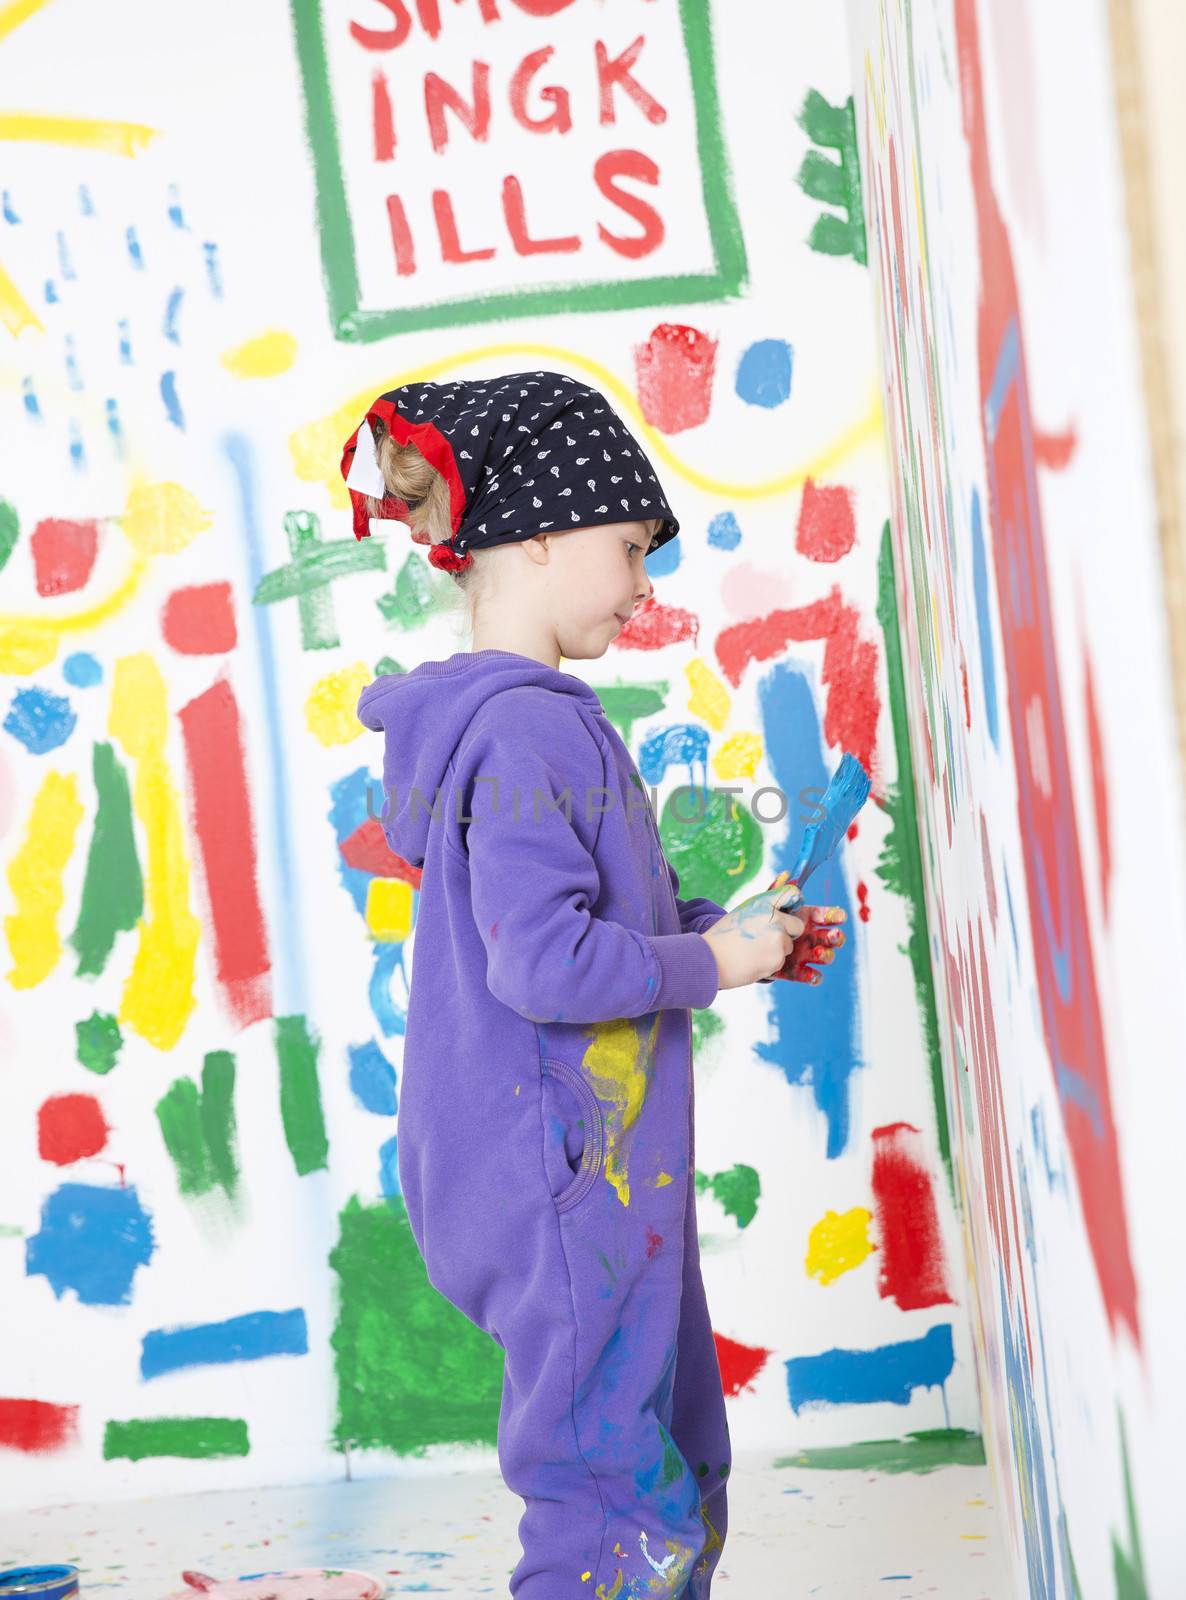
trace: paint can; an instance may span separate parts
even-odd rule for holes
[[[80,1593],[77,1567],[62,1564],[4,1569],[0,1571],[0,1597],[19,1596],[23,1600],[76,1600]]]

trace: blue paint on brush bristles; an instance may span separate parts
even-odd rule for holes
[[[811,874],[831,856],[865,803],[870,791],[870,778],[857,758],[846,751],[819,804],[824,816],[806,827],[797,862],[789,877],[802,888]]]

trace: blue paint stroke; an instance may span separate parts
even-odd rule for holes
[[[65,339],[65,361],[70,389],[81,391],[84,385],[78,365],[75,340],[72,334],[66,334]]]
[[[69,655],[63,662],[63,675],[67,683],[73,687],[84,688],[93,686],[101,682],[103,677],[103,669],[96,657],[88,652],[80,651]]]
[[[19,224],[21,220],[13,208],[9,192],[6,188],[0,194],[0,209],[6,222],[10,224]]]
[[[173,370],[167,370],[161,374],[160,391],[169,421],[183,431],[185,427],[184,418],[176,391],[176,376]]]
[[[118,324],[119,336],[119,351],[121,364],[131,366],[133,362],[129,322],[125,319],[121,319]]]
[[[163,333],[164,337],[179,345],[181,341],[179,331],[177,327],[177,318],[184,295],[184,287],[178,286],[171,291],[167,304],[163,327]]]
[[[391,983],[397,968],[404,977],[404,988],[407,993],[407,983],[403,965],[404,944],[383,942],[374,945],[374,966],[368,986],[368,998],[382,1033],[386,1036],[403,1035],[406,1030],[406,1012],[395,1005],[391,995]]]
[[[279,673],[268,605],[251,607],[260,662],[271,791],[272,826],[267,829],[281,904],[272,926],[280,958],[274,962],[275,1015],[292,1015],[302,1010],[308,990],[300,930],[304,924],[294,863],[299,859],[290,822],[287,798],[294,790],[289,777],[281,708],[289,696],[281,694]],[[254,464],[250,442],[241,434],[225,434],[221,442],[235,478],[248,572],[248,592],[254,594],[266,571],[263,540],[258,521]]]
[[[202,246],[210,289],[215,298],[221,299],[223,295],[223,288],[218,260],[216,243],[212,241],[206,241]]]
[[[31,376],[26,376],[22,381],[22,395],[25,411],[30,417],[36,420],[42,420],[42,414]]]
[[[1016,317],[1010,320],[999,350],[997,364],[989,394],[984,403],[986,442],[990,450],[994,443],[999,421],[1011,389],[1018,376],[1020,352],[1019,332]]]
[[[368,818],[367,791],[372,779],[367,768],[361,767],[330,784],[331,807],[328,815],[335,834],[338,877],[342,885],[350,896],[360,917],[365,915],[368,887],[373,875],[363,869],[350,867],[342,856],[340,847]]]
[[[144,258],[134,226],[129,226],[126,230],[126,239],[129,255],[134,267],[140,270],[144,269]]]
[[[673,804],[674,817],[684,826],[693,826],[706,812],[708,783],[707,764],[709,730],[701,724],[678,723],[649,734],[641,746],[637,763],[640,774],[648,785],[656,785],[663,781],[669,767],[673,765],[687,765],[689,774],[688,787],[696,793],[679,793]],[[698,762],[703,774],[703,784],[698,787],[695,783],[694,769]]]
[[[127,443],[119,416],[117,402],[114,397],[108,397],[105,402],[106,424],[114,445],[116,453],[118,459],[123,460],[127,458]]]
[[[995,656],[986,555],[979,491],[973,488],[971,511],[971,528],[973,547],[973,578],[981,664],[981,673],[987,722],[992,743],[999,751],[999,725],[995,667]]]
[[[220,1322],[151,1330],[143,1336],[140,1364],[141,1375],[145,1380],[192,1367],[253,1361],[280,1355],[304,1355],[309,1352],[305,1313],[298,1308],[283,1312],[261,1311],[245,1314]]]
[[[80,213],[84,216],[95,216],[95,208],[88,187],[85,183],[79,185],[79,203]]]
[[[350,1065],[349,1084],[355,1099],[364,1109],[378,1115],[394,1116],[398,1108],[395,1070],[374,1041],[368,1041],[362,1044],[347,1046]]]
[[[708,525],[708,543],[710,547],[726,550],[736,549],[741,539],[741,531],[733,511],[727,511],[715,514]]]
[[[379,1177],[381,1193],[390,1204],[396,1202],[402,1194],[398,1170],[397,1139],[394,1135],[382,1144],[379,1151]]]
[[[770,1037],[753,1046],[758,1057],[781,1070],[790,1084],[808,1085],[827,1126],[826,1156],[833,1160],[845,1151],[850,1137],[849,1079],[854,1071],[866,1065],[861,1049],[852,903],[840,854],[822,868],[812,894],[812,903],[840,905],[848,912],[849,941],[834,963],[824,968],[818,989],[780,979],[767,986],[773,1014]],[[828,781],[812,687],[804,672],[785,662],[778,664],[759,681],[759,702],[772,780],[786,795],[796,797],[806,788],[824,794]],[[798,798],[789,803],[783,838],[774,847],[770,876],[793,868],[800,826]]]
[[[155,1248],[150,1215],[143,1209],[134,1185],[117,1188],[65,1182],[42,1203],[40,1230],[26,1240],[26,1274],[46,1276],[58,1300],[71,1288],[81,1303],[96,1305],[129,1305],[135,1269],[148,1264]]]
[[[806,1405],[841,1405],[885,1402],[908,1406],[917,1387],[942,1387],[955,1367],[951,1325],[939,1323],[920,1338],[864,1350],[834,1348],[816,1356],[789,1359],[785,1363],[790,1404],[797,1414]]]
[[[735,381],[735,393],[748,404],[772,409],[786,402],[791,392],[794,354],[792,346],[782,339],[770,338],[753,342],[743,353],[739,361]]]
[[[50,304],[55,304],[59,303],[59,298],[54,283],[52,279],[46,279],[44,291],[46,302]]]
[[[17,690],[3,725],[4,730],[18,740],[31,755],[44,754],[59,747],[66,742],[77,723],[77,715],[73,710],[68,699],[40,686]]]
[[[67,243],[63,232],[58,230],[56,236],[60,272],[64,281],[77,281],[77,276],[74,270]]]
[[[86,469],[86,453],[80,425],[77,420],[72,418],[69,423],[70,435],[69,449],[72,464],[79,472]]]
[[[168,208],[168,216],[173,225],[180,229],[184,229],[188,226],[185,222],[180,201],[178,187],[174,182],[168,186],[170,201]]]
[[[652,578],[669,576],[678,570],[682,562],[681,542],[675,538],[668,541],[655,552],[645,557],[644,562],[648,575]]]

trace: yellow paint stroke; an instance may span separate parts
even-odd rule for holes
[[[5,37],[47,4],[49,0],[9,0],[8,4],[0,6],[0,40]]]
[[[40,332],[44,332],[44,327],[7,272],[0,265],[0,319],[15,338],[29,326]]]
[[[169,1050],[177,1043],[195,1006],[194,980],[200,921],[191,911],[189,896],[190,873],[179,793],[172,781],[164,754],[168,725],[166,686],[158,666],[147,652],[119,658],[114,669],[109,730],[136,764],[132,802],[146,834],[145,914],[138,923],[138,948],[125,986],[118,1017],[159,1050]]]
[[[345,509],[350,501],[340,470],[342,447],[377,394],[408,384],[430,381],[469,365],[525,356],[546,360],[553,369],[583,371],[615,404],[651,456],[669,466],[674,474],[705,492],[731,501],[765,499],[801,488],[808,478],[825,479],[841,461],[865,446],[880,446],[883,434],[883,412],[876,382],[872,383],[865,412],[808,461],[784,474],[750,483],[720,479],[698,471],[672,451],[664,435],[646,420],[632,390],[608,369],[582,353],[545,343],[512,342],[484,346],[433,360],[390,377],[355,394],[329,414],[292,432],[288,441],[296,475],[304,481],[325,484],[333,505]]]
[[[688,709],[718,733],[728,718],[731,701],[730,693],[716,671],[700,658],[696,656],[684,668],[690,690]]]
[[[126,576],[108,596],[79,611],[58,613],[0,614],[0,672],[29,675],[54,660],[63,635],[87,632],[118,615],[136,594],[151,563],[145,558],[159,553],[174,553],[189,544],[196,533],[211,526],[213,519],[189,491],[174,482],[154,483],[138,480],[129,494],[124,513],[117,519],[136,552]]]
[[[654,1063],[656,1037],[662,1013],[657,1011],[647,1034],[641,1037],[633,1019],[619,1019],[598,1024],[583,1058],[583,1069],[602,1108],[606,1129],[604,1174],[625,1207],[630,1201],[628,1162],[634,1127],[643,1108]]]
[[[368,929],[375,939],[387,942],[401,942],[407,939],[412,929],[412,885],[400,880],[373,877],[369,880],[365,909],[365,920]]]
[[[294,363],[298,352],[298,342],[292,334],[283,330],[269,330],[223,352],[220,358],[221,365],[235,376],[242,378],[273,377],[288,371]]]
[[[871,1213],[864,1207],[855,1207],[842,1214],[829,1209],[811,1229],[805,1264],[808,1276],[817,1277],[823,1285],[831,1284],[842,1275],[861,1265],[875,1248],[868,1235]]]
[[[362,690],[371,680],[371,672],[363,662],[357,663],[327,675],[314,684],[306,699],[305,714],[308,728],[325,747],[350,743],[364,732],[363,724],[358,720],[356,713],[357,702]]]
[[[764,741],[761,735],[742,731],[730,736],[712,757],[713,775],[723,780],[739,777],[753,778],[763,754]]]
[[[145,125],[102,119],[67,117],[58,115],[0,111],[0,142],[30,142],[54,144],[129,157],[134,156],[159,134],[157,130]]]
[[[8,945],[16,966],[6,975],[14,988],[27,989],[37,985],[53,970],[64,948],[57,929],[57,917],[64,901],[63,874],[72,853],[84,806],[79,801],[75,776],[50,771],[44,779],[34,799],[23,843],[9,864],[7,876],[17,910],[5,918]]]

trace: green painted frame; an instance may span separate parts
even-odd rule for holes
[[[702,193],[713,255],[712,271],[623,280],[597,280],[488,295],[473,295],[384,310],[362,310],[352,219],[349,211],[332,100],[323,26],[323,0],[290,0],[304,94],[306,131],[313,159],[323,273],[334,337],[343,342],[366,343],[402,333],[437,327],[457,327],[513,317],[708,302],[733,298],[748,284],[748,264],[722,132],[708,0],[679,0],[680,19],[691,77]]]

